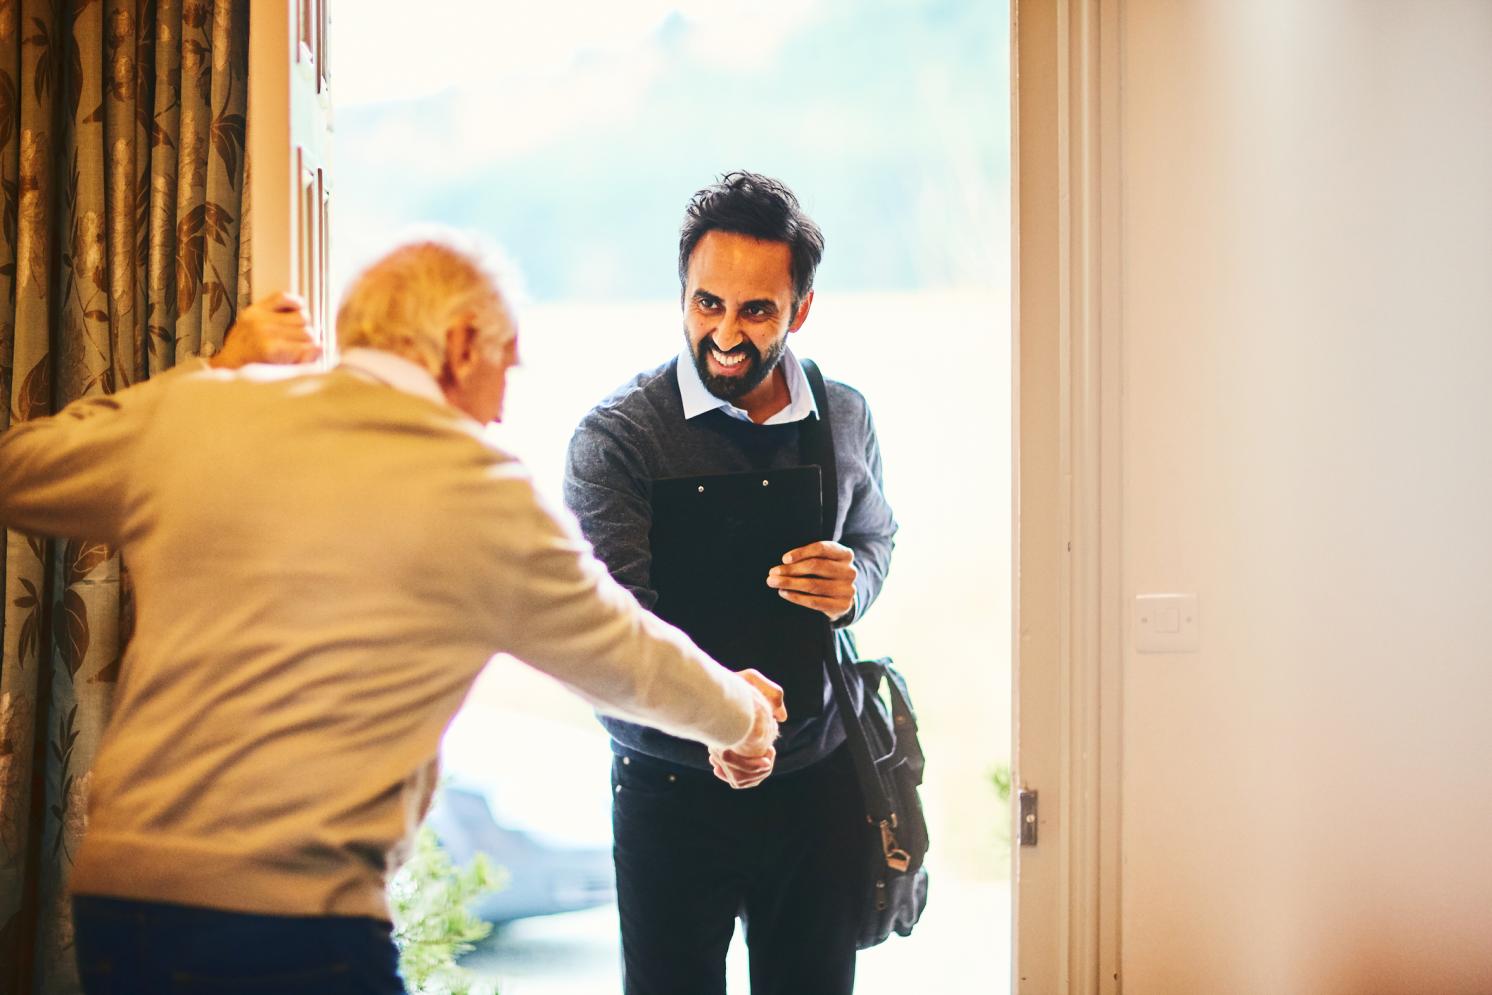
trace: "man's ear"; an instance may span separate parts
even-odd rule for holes
[[[444,369],[453,386],[462,383],[477,357],[477,331],[473,322],[464,316],[448,326],[446,333]]]
[[[788,329],[789,333],[798,331],[807,319],[815,293],[810,291],[799,304],[794,314]]]

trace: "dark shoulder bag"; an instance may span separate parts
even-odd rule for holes
[[[866,822],[858,842],[862,852],[857,947],[863,950],[885,941],[892,932],[909,936],[927,903],[928,874],[922,863],[930,842],[918,790],[923,777],[924,759],[917,735],[916,718],[904,679],[892,666],[889,658],[859,662],[851,633],[826,626],[828,645],[824,661],[866,807]],[[804,423],[802,450],[805,461],[821,467],[825,534],[832,538],[837,520],[837,473],[827,391],[821,373],[813,362],[802,361],[813,391],[820,418]]]

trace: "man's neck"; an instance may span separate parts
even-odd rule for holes
[[[422,361],[415,357],[401,355],[392,351],[367,347],[352,347],[343,352],[340,366],[353,370],[365,376],[407,393],[440,403],[451,404],[444,390]]]
[[[761,424],[791,404],[791,396],[788,386],[786,374],[780,362],[765,381],[736,401],[736,406],[745,412],[754,424]]]

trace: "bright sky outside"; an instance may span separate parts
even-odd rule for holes
[[[477,228],[514,250],[536,300],[660,299],[672,294],[669,260],[681,206],[690,192],[725,170],[747,167],[786,178],[831,237],[819,283],[848,292],[1001,284],[1008,270],[1006,181],[1005,17],[998,5],[966,0],[705,0],[581,1],[549,5],[360,0],[337,8],[332,62],[337,162],[357,167],[337,170],[338,202],[358,209],[334,211],[337,280],[414,219]]]
[[[579,0],[542,4],[495,4],[481,0],[422,0],[416,5],[404,0],[356,0],[357,14],[337,19],[336,81],[339,88],[346,88],[349,105],[430,95],[446,89],[564,73],[589,60],[634,50],[670,18],[682,17],[698,25],[689,44],[739,68],[766,64],[780,45],[812,20],[823,5],[819,0]],[[635,67],[641,77],[647,66]]]

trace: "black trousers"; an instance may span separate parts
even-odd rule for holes
[[[626,995],[724,995],[725,959],[738,915],[744,920],[753,995],[849,995],[853,991],[856,953],[853,923],[859,863],[855,845],[864,811],[849,754],[844,749],[805,770],[772,776],[756,788],[738,791],[705,772],[635,756],[613,758],[613,825]]]

